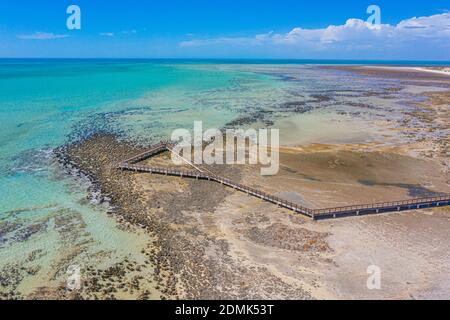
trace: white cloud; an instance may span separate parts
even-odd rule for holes
[[[306,29],[299,27],[294,28],[290,32],[282,34],[271,32],[250,37],[227,37],[200,39],[193,39],[181,42],[180,46],[184,48],[207,47],[221,45],[243,47],[254,47],[263,46],[267,48],[302,48],[316,51],[320,50],[325,51],[330,49],[345,50],[359,50],[403,48],[426,43],[441,46],[446,48],[450,46],[450,13],[445,13],[424,17],[416,17],[401,21],[396,25],[383,24],[376,26],[359,19],[348,19],[344,25],[331,25],[325,28],[317,29]]]
[[[20,39],[27,40],[45,40],[60,39],[70,37],[67,35],[60,35],[52,33],[40,32],[35,32],[35,33],[27,35],[20,35],[16,36]]]

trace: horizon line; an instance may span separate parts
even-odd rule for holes
[[[322,62],[333,62],[331,61],[341,62],[406,62],[441,63],[446,63],[450,64],[450,60],[444,60],[436,59],[438,60],[420,59],[355,59],[347,58],[343,59],[337,58],[328,58],[324,59],[316,58],[222,58],[210,57],[192,58],[184,57],[186,58],[166,57],[147,57],[149,58],[141,57],[0,57],[0,60],[134,60],[149,61],[154,60],[193,61],[203,61],[207,60],[212,61],[299,61]]]

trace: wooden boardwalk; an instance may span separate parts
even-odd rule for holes
[[[213,181],[255,197],[306,216],[316,220],[343,217],[356,216],[413,210],[428,208],[450,206],[450,194],[443,194],[442,196],[434,197],[412,199],[399,201],[340,207],[324,209],[310,209],[244,185],[236,183],[228,179],[212,174],[206,174],[202,172],[194,171],[180,170],[168,168],[160,168],[137,164],[162,152],[170,150],[171,145],[166,143],[160,143],[152,147],[147,151],[123,161],[117,165],[118,169],[128,171],[173,176],[203,180]]]

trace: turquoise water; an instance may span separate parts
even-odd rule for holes
[[[235,86],[236,75],[228,72],[217,72],[191,69],[153,63],[51,62],[35,62],[31,63],[9,62],[0,64],[0,109],[3,129],[0,133],[1,154],[0,159],[0,192],[2,196],[0,204],[0,212],[45,205],[52,202],[61,203],[63,195],[58,192],[60,187],[49,179],[45,161],[49,160],[49,151],[67,141],[70,135],[81,130],[95,130],[103,128],[125,131],[145,139],[167,135],[172,128],[204,118],[211,125],[219,126],[232,119],[234,110],[227,106],[216,105],[206,109],[197,99],[208,99],[208,92]],[[239,80],[243,81],[250,77],[241,74]],[[171,115],[170,119],[164,119],[167,115]]]
[[[220,127],[231,121],[262,93],[281,86],[272,76],[239,71],[207,69],[195,66],[154,62],[122,61],[20,61],[0,60],[0,115],[2,126],[0,139],[0,279],[23,279],[17,283],[3,283],[0,292],[18,291],[22,294],[27,294],[58,279],[64,279],[65,255],[73,250],[81,250],[69,261],[73,263],[101,265],[131,255],[138,258],[141,249],[149,240],[147,236],[122,231],[114,220],[107,216],[108,207],[87,201],[88,182],[65,176],[54,158],[52,150],[83,135],[100,130],[119,133],[123,136],[144,143],[150,143],[169,136],[172,130],[180,127],[191,128],[195,120],[203,120],[207,126]],[[57,224],[60,218],[67,219],[79,234],[74,241],[67,242],[67,235]],[[37,274],[30,275],[21,271],[21,267],[32,265],[41,268]],[[93,261],[93,256],[100,252],[108,252],[108,258],[101,261]],[[31,263],[29,256],[37,252],[39,257]],[[57,271],[60,278],[49,276]]]

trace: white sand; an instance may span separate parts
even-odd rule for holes
[[[388,70],[407,71],[415,71],[431,73],[446,75],[450,76],[450,67],[403,67],[383,66],[365,66],[368,68],[375,68]]]

